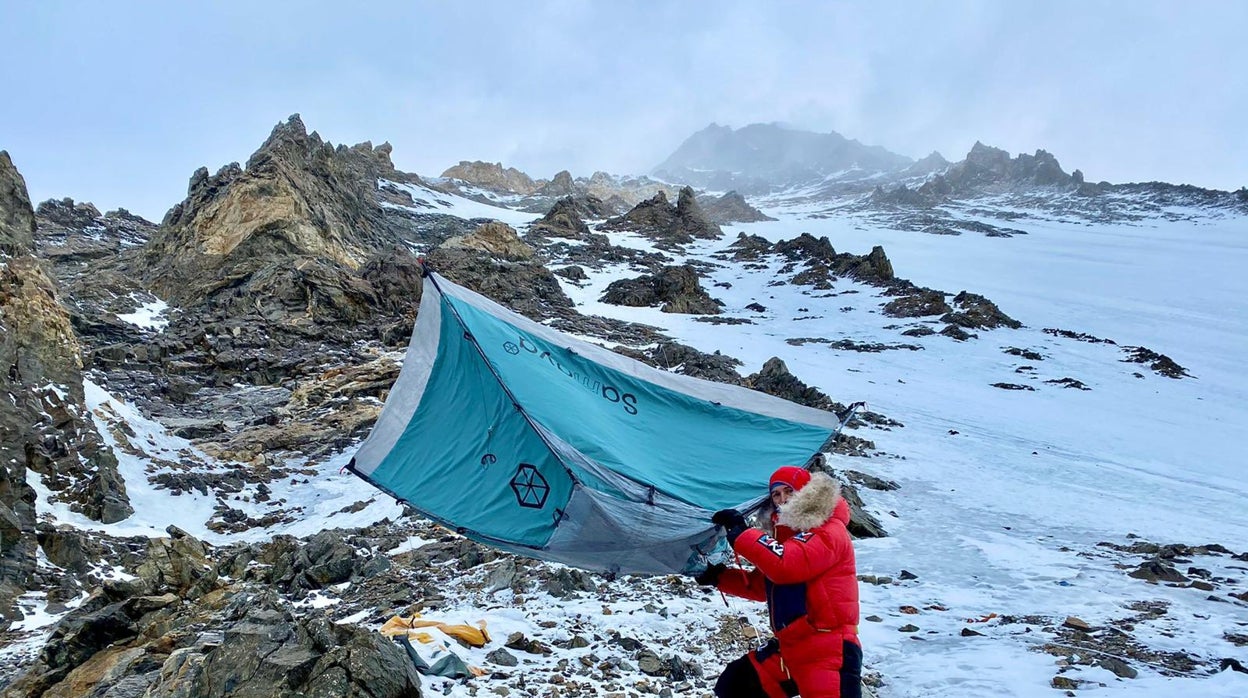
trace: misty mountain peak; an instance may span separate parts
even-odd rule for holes
[[[819,182],[831,176],[850,171],[872,173],[891,172],[910,166],[910,159],[877,146],[868,146],[834,132],[818,133],[796,129],[774,123],[755,123],[735,130],[713,124],[689,137],[678,149],[654,170],[655,174],[667,180],[706,189],[723,191],[735,189],[744,193],[760,193],[790,186]]]

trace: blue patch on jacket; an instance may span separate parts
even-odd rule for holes
[[[806,592],[807,588],[806,583],[788,584],[774,584],[769,579],[766,583],[767,602],[771,619],[772,630],[778,632],[789,625],[807,614]]]

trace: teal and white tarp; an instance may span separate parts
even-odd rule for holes
[[[405,364],[375,427],[354,458],[351,470],[429,517],[469,537],[512,552],[592,570],[622,573],[676,573],[692,569],[717,541],[708,517],[717,509],[757,505],[772,471],[783,464],[805,464],[842,426],[837,416],[744,388],[697,379],[659,370],[527,319],[478,294],[429,273]]]

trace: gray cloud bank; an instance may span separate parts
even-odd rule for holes
[[[689,135],[712,122],[734,126],[773,121],[819,132],[833,131],[916,158],[934,150],[958,160],[976,139],[1015,152],[1045,148],[1095,181],[1165,180],[1231,190],[1248,184],[1248,85],[1247,2],[1168,2],[590,3],[368,3],[348,9],[338,3],[8,3],[0,30],[0,148],[9,150],[37,200],[65,195],[158,218],[183,195],[192,170],[245,160],[279,120],[296,111],[329,141],[390,140],[399,169],[435,175],[461,159],[497,160],[545,178],[557,171],[641,173],[663,160]]]

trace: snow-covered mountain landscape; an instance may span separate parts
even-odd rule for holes
[[[755,125],[736,134],[766,137],[736,149],[722,126],[699,133],[651,175],[534,178],[496,164],[463,162],[436,177],[396,171],[387,145],[332,146],[292,116],[247,162],[192,174],[187,196],[160,223],[70,200],[30,203],[14,163],[0,158],[2,352],[9,369],[4,445],[0,689],[13,696],[314,695],[451,695],[709,695],[719,670],[767,634],[763,606],[722,596],[683,577],[609,577],[496,552],[435,525],[345,470],[397,377],[420,295],[418,256],[438,272],[535,320],[675,373],[737,383],[812,406],[866,402],[826,463],[862,501],[855,513],[866,685],[880,698],[930,696],[1169,695],[1244,696],[1248,686],[1248,496],[1237,454],[1248,433],[1248,195],[1167,184],[1091,184],[1043,151],[1018,157],[978,143],[961,161],[913,160],[842,138]],[[413,651],[440,671],[419,676],[403,650],[378,633],[389,619],[414,617],[487,630],[480,643],[438,626],[411,632]],[[773,164],[756,172],[724,170],[751,164],[739,151]]]

